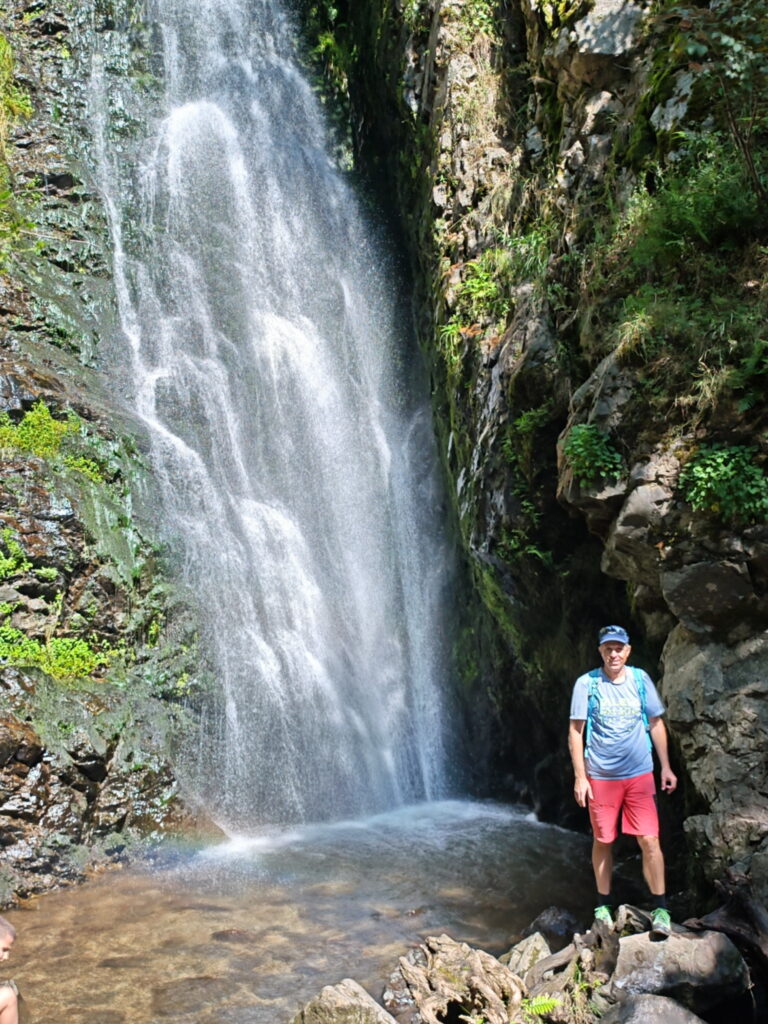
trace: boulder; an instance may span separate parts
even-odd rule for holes
[[[589,54],[615,57],[624,54],[637,43],[637,29],[643,14],[643,7],[628,0],[595,0],[592,10],[583,18],[576,22],[574,29],[579,52]]]
[[[537,962],[551,955],[551,949],[545,938],[540,932],[536,931],[518,943],[509,951],[498,959],[515,974],[523,978]]]
[[[538,932],[553,951],[560,950],[570,942],[573,935],[579,928],[579,923],[570,911],[554,906],[545,909],[523,932],[523,938],[531,936]]]
[[[336,985],[324,987],[316,998],[310,1001],[293,1019],[292,1024],[395,1024],[393,1017],[375,1001],[358,983],[351,979],[345,979]]]
[[[718,878],[734,862],[750,875],[753,857],[768,848],[768,768],[764,754],[768,740],[768,632],[733,645],[706,643],[679,626],[669,636],[662,655],[664,669],[662,692],[668,709],[667,718],[679,744],[692,785],[706,809],[686,820],[685,827],[691,846],[709,876]],[[764,902],[768,901],[768,873],[757,864],[758,870],[752,880],[756,897]]]
[[[668,997],[648,994],[630,996],[625,1002],[613,1007],[600,1018],[601,1024],[704,1024],[701,1018]]]
[[[612,992],[615,996],[624,993],[631,995],[646,994],[665,995],[683,1003],[696,1012],[701,1012],[726,1000],[736,998],[745,992],[749,985],[748,969],[736,946],[724,935],[715,932],[693,933],[676,928],[665,941],[653,941],[649,933],[626,936],[620,940],[618,959],[612,981]]]
[[[670,609],[691,632],[702,633],[713,630],[726,631],[743,616],[745,605],[755,595],[748,570],[744,563],[727,560],[715,561],[710,560],[686,565],[679,570],[663,572],[661,578],[663,594]]]

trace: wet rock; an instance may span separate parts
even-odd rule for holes
[[[336,985],[324,987],[315,999],[309,1002],[297,1016],[293,1018],[292,1024],[394,1024],[394,1018],[384,1009],[357,983],[351,979],[345,979]]]
[[[600,1018],[601,1024],[704,1024],[701,1018],[670,998],[648,994],[630,996],[620,1005],[614,1006]]]
[[[43,746],[39,737],[28,723],[19,720],[15,715],[7,714],[0,714],[0,768],[9,767],[13,770],[13,762],[30,767],[40,762],[43,752]]]
[[[645,993],[664,995],[683,1003],[695,1012],[703,1012],[715,1005],[740,996],[749,987],[749,973],[741,954],[730,939],[716,932],[697,934],[676,928],[665,941],[652,941],[648,933],[621,938],[618,960],[612,981],[613,994],[621,992],[633,995]]]
[[[421,945],[412,949],[401,959],[400,966],[390,974],[382,998],[383,1005],[400,1024],[421,1024],[421,1018],[412,992],[402,968],[402,960],[410,966],[425,970],[428,964],[427,950]]]
[[[523,932],[523,938],[539,932],[553,952],[559,950],[569,943],[574,932],[578,930],[579,924],[573,914],[562,908],[551,906],[543,911]]]

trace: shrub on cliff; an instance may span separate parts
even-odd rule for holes
[[[701,448],[684,467],[680,476],[680,487],[685,500],[689,502],[694,510],[712,514],[724,522],[761,522],[768,518],[768,477],[755,460],[757,452],[753,446],[741,446],[712,445]]]
[[[602,480],[615,480],[621,473],[623,462],[621,456],[608,439],[594,424],[577,424],[570,431],[563,445],[563,454],[577,481],[588,486],[599,484]]]

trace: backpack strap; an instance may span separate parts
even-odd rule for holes
[[[645,730],[649,750],[652,752],[653,746],[650,734],[650,725],[646,709],[646,690],[643,672],[634,668],[630,667],[634,677],[640,701],[640,708],[641,716]]]
[[[589,752],[590,740],[594,721],[599,711],[599,688],[598,686],[601,675],[601,669],[595,669],[588,673],[589,679],[587,713],[587,717],[585,731],[585,746],[584,755],[587,759]]]
[[[598,685],[601,677],[601,669],[596,669],[588,673],[589,680],[587,714],[584,757],[588,758],[590,741],[594,721],[599,711],[600,702]],[[653,746],[650,734],[650,725],[646,709],[646,690],[643,672],[631,666],[627,666],[635,682],[640,702],[640,712],[647,739],[649,752],[653,750]]]

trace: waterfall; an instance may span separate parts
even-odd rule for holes
[[[93,77],[97,171],[114,241],[114,271],[125,354],[121,387],[149,437],[149,459],[158,488],[160,520],[198,606],[217,689],[198,746],[202,756],[190,782],[217,821],[233,832],[279,823],[362,815],[445,794],[446,759],[441,692],[447,689],[449,631],[445,609],[452,560],[442,515],[427,397],[412,382],[422,380],[376,237],[367,226],[348,182],[332,163],[320,106],[296,57],[291,21],[275,0],[150,0],[148,13],[162,66],[162,99],[147,103],[139,139],[129,141],[109,127],[109,80],[97,55]]]

